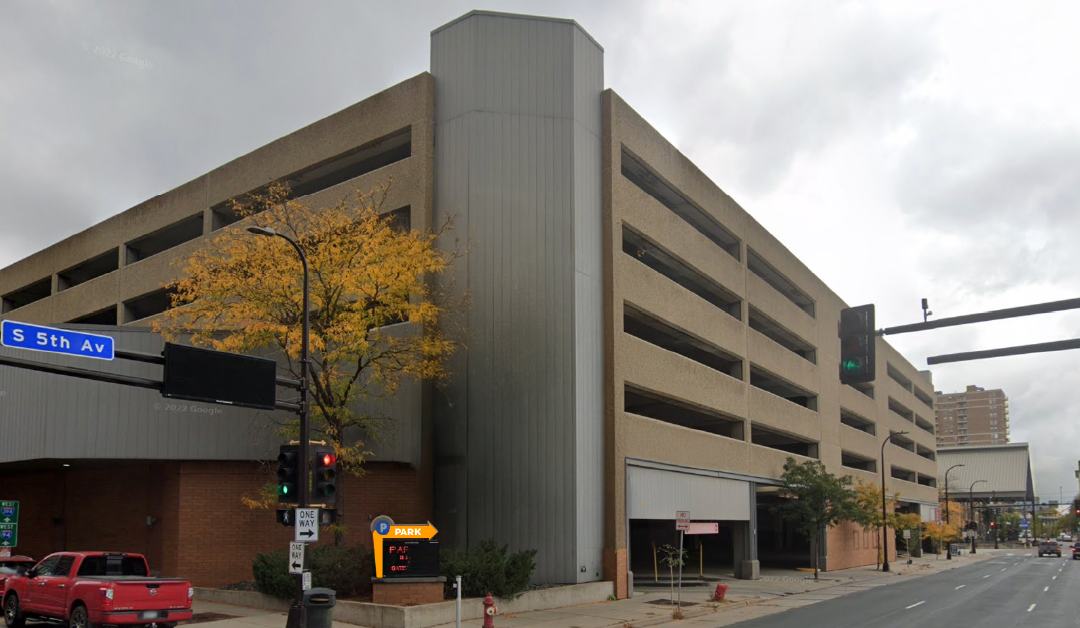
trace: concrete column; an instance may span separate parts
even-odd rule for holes
[[[756,483],[749,483],[749,521],[735,523],[733,532],[734,554],[734,573],[736,578],[750,580],[760,579],[760,564],[758,558],[756,487]]]

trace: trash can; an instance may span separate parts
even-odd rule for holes
[[[333,614],[333,609],[336,604],[336,591],[326,588],[314,588],[304,592],[303,602],[306,612],[307,628],[332,628]]]

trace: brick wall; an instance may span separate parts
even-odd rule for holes
[[[287,548],[293,531],[276,523],[273,510],[251,510],[240,501],[243,496],[256,497],[263,485],[274,480],[275,468],[256,462],[159,462],[147,463],[99,462],[83,467],[76,461],[71,468],[45,472],[7,472],[0,475],[0,499],[20,500],[19,553],[39,558],[59,550],[111,550],[146,554],[153,570],[165,576],[185,577],[199,586],[218,586],[252,579],[251,562],[257,552]],[[366,465],[367,473],[363,478],[345,477],[338,480],[346,499],[346,515],[339,520],[348,527],[347,542],[371,545],[370,520],[383,513],[402,523],[421,523],[431,518],[432,504],[420,496],[418,472],[404,464],[375,462]],[[333,535],[325,535],[323,543],[333,542]],[[147,515],[155,519],[147,526]]]
[[[376,604],[397,605],[432,604],[444,601],[444,585],[440,583],[393,583],[375,582],[372,588],[372,602]]]
[[[846,522],[828,530],[827,535],[828,561],[829,569],[833,571],[841,569],[877,564],[881,538],[880,530],[867,530],[854,523]],[[896,550],[893,533],[890,528],[889,533],[889,561],[896,561]]]

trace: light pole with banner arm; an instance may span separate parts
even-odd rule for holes
[[[885,447],[894,437],[906,434],[908,434],[907,431],[892,432],[883,442],[881,452],[882,501],[882,533],[883,551],[882,572],[889,572],[890,570],[888,559],[888,526],[887,517],[885,480],[886,476],[885,453]]]
[[[969,505],[972,523],[975,523],[976,515],[973,498],[973,486],[979,483],[986,483],[986,480],[975,480],[969,488]],[[972,531],[970,554],[977,554],[976,541],[976,537],[978,532],[978,528]]]

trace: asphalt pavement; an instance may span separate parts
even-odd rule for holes
[[[965,627],[990,628],[1024,626],[1078,626],[1080,622],[1080,562],[1070,556],[1039,558],[1031,551],[1017,551],[1014,556],[1003,555],[952,570],[813,603],[784,612],[737,623],[718,621],[713,625],[734,625],[740,628],[764,628],[797,626],[801,628],[838,628],[855,627],[894,628]],[[706,625],[703,617],[695,625]]]

